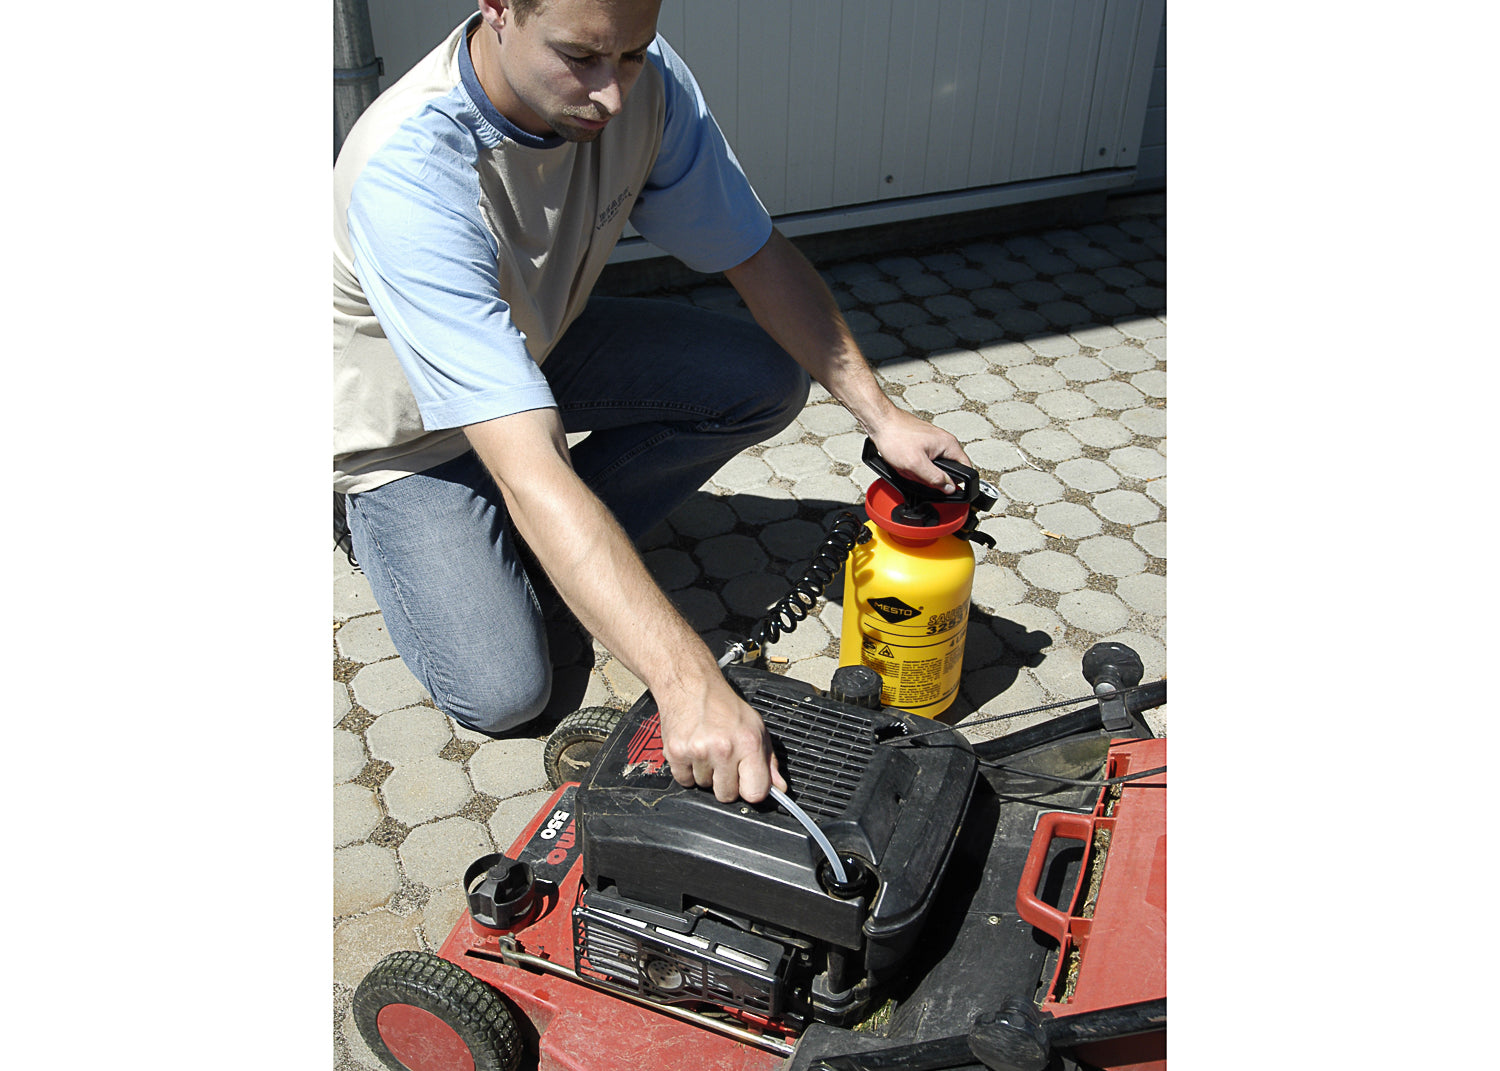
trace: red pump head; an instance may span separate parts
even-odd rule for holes
[[[866,512],[874,523],[896,537],[915,542],[930,542],[949,533],[992,547],[994,541],[976,528],[979,513],[993,507],[999,494],[972,469],[944,458],[933,459],[935,464],[954,479],[957,489],[947,496],[939,490],[900,475],[877,452],[872,440],[866,438],[861,460],[880,476],[867,490],[865,502]]]

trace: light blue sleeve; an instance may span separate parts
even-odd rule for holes
[[[770,236],[772,223],[714,119],[689,68],[659,35],[648,51],[649,60],[660,70],[665,83],[666,115],[662,145],[659,156],[631,212],[630,222],[644,238],[698,272],[715,273],[738,265],[760,250]]]
[[[429,111],[425,123],[409,122],[367,163],[351,192],[348,225],[360,285],[400,362],[427,430],[448,429],[555,404],[545,377],[530,356],[499,290],[497,242],[479,217],[477,175],[464,153],[472,151],[472,142],[459,127],[443,131],[443,120]]]

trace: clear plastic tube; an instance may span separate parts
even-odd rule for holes
[[[827,858],[832,868],[836,881],[841,885],[848,882],[847,875],[831,843],[809,815],[795,803],[783,792],[773,785],[770,789],[770,795],[802,824]]]

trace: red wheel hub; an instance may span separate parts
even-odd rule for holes
[[[456,1031],[439,1017],[423,1009],[408,1004],[390,1004],[380,1010],[376,1019],[376,1025],[382,1040],[393,1055],[411,1071],[475,1071],[475,1061],[468,1047]]]

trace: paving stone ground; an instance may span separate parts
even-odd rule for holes
[[[902,406],[952,431],[1003,498],[979,527],[997,540],[977,565],[961,695],[946,718],[960,724],[1087,693],[1080,657],[1096,640],[1118,639],[1140,652],[1150,680],[1166,675],[1166,220],[1164,198],[1138,198],[1115,207],[1106,221],[828,263],[821,269],[888,393]],[[440,713],[394,652],[364,577],[333,552],[334,761],[334,1054],[338,1071],[379,1071],[349,1015],[354,986],[375,962],[396,948],[437,949],[463,910],[460,877],[474,857],[507,847],[546,797],[541,750],[551,721],[498,741],[458,726]],[[643,552],[655,577],[715,650],[745,633],[806,565],[833,515],[858,504],[873,475],[858,463],[863,438],[846,412],[816,385],[806,409],[784,433],[738,458],[644,541]],[[838,604],[831,601],[770,650],[787,674],[824,688],[837,665]],[[592,668],[575,704],[627,706],[641,694],[641,682],[595,643]],[[743,311],[729,285],[717,282],[660,293],[664,299]],[[972,727],[973,739],[988,739],[1045,717],[1038,715]],[[1152,714],[1157,732],[1167,729],[1164,708]]]

